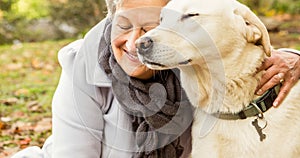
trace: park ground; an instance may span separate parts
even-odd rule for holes
[[[37,43],[18,43],[11,45],[0,46],[0,158],[5,158],[9,157],[14,153],[29,146],[42,146],[45,140],[51,133],[51,100],[57,84],[61,70],[57,60],[57,53],[59,49],[73,40],[72,39],[57,41],[49,41]],[[300,16],[282,15],[273,17],[272,19],[279,23],[270,31],[271,41],[275,48],[279,48],[283,47],[294,48],[300,50]]]

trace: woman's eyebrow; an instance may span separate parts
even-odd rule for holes
[[[118,18],[122,19],[129,20],[126,16],[122,15],[117,15],[116,18]]]

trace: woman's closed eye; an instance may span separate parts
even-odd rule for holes
[[[128,30],[132,28],[132,25],[124,24],[117,24],[118,27],[123,30]]]

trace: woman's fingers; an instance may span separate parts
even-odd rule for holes
[[[261,95],[266,91],[276,85],[279,84],[280,81],[285,78],[285,74],[289,71],[289,68],[287,64],[283,58],[278,54],[273,54],[272,57],[266,58],[263,64],[259,70],[264,70],[261,80],[257,88],[256,94]]]
[[[270,79],[266,80],[266,82],[262,84],[262,86],[258,88],[257,93],[256,91],[257,95],[261,95],[269,89],[280,83],[284,81],[284,73],[280,72],[276,74],[271,76]],[[269,72],[273,74],[274,70],[273,72]],[[268,78],[270,77],[266,77],[264,78]],[[268,76],[267,73],[266,75]]]
[[[264,71],[264,73],[257,89],[256,93],[257,95],[261,95],[266,91],[276,85],[280,83],[282,84],[282,86],[278,95],[276,99],[272,105],[276,106],[280,105],[289,92],[290,90],[293,86],[298,80],[300,76],[300,56],[291,53],[274,51],[273,53],[272,51],[272,57],[266,58],[266,59],[258,71]]]
[[[288,94],[290,90],[293,86],[296,83],[292,81],[294,80],[290,78],[292,77],[290,75],[288,78],[287,76],[285,80],[281,82],[282,86],[281,85],[280,91],[277,97],[273,103],[273,106],[276,107],[281,104],[284,99]]]

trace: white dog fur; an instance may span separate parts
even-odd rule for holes
[[[266,140],[260,141],[257,132],[251,123],[256,117],[252,117],[242,120],[231,121],[218,119],[206,114],[217,113],[215,112],[235,113],[239,112],[253,100],[258,97],[254,93],[262,74],[255,71],[261,65],[266,55],[270,55],[271,47],[267,30],[262,23],[249,8],[234,0],[172,0],[163,9],[161,15],[161,24],[156,28],[148,32],[137,41],[137,45],[141,44],[141,39],[150,37],[153,42],[152,48],[145,53],[138,53],[139,59],[151,69],[166,69],[178,67],[181,71],[181,78],[182,84],[191,102],[196,108],[192,130],[192,157],[217,158],[235,158],[244,157],[255,158],[260,157],[265,158],[300,157],[300,83],[296,84],[287,97],[279,107],[270,109],[263,114],[267,122],[267,126],[263,131],[266,135]]]

